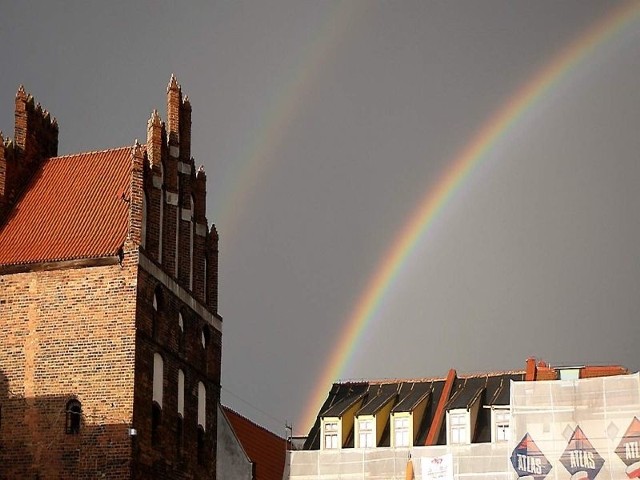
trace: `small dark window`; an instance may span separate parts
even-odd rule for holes
[[[155,288],[152,303],[153,310],[152,313],[152,337],[155,338],[156,337],[159,319],[164,306],[162,289],[159,285]]]
[[[178,321],[178,348],[180,353],[184,355],[185,348],[186,330],[187,326],[186,323],[187,316],[181,312],[179,312]]]
[[[160,428],[161,422],[162,410],[159,404],[154,401],[152,405],[152,438],[151,438],[153,446],[159,445],[160,441]]]
[[[205,465],[205,432],[202,426],[198,426],[197,433],[197,460],[199,465]]]
[[[81,404],[78,400],[73,399],[68,402],[66,406],[66,425],[65,429],[67,434],[79,434],[80,430],[82,413]]]
[[[177,452],[178,456],[182,456],[183,450],[183,425],[184,421],[182,415],[178,414],[176,429],[176,442]]]
[[[208,326],[204,325],[202,329],[201,335],[201,339],[202,347],[206,349],[209,344],[210,340],[210,332]]]

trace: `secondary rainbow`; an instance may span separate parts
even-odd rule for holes
[[[358,18],[368,6],[364,1],[350,1],[330,4],[318,25],[313,29],[309,39],[300,50],[296,61],[291,64],[285,81],[267,98],[264,109],[258,111],[256,122],[260,125],[256,130],[250,130],[245,145],[229,171],[220,182],[222,191],[215,195],[223,201],[213,203],[220,210],[213,213],[224,230],[226,238],[232,238],[245,206],[249,201],[253,191],[268,171],[268,167],[275,161],[275,153],[284,140],[290,128],[303,108],[306,99],[314,89],[322,69],[334,55],[344,37],[353,26],[352,22]]]
[[[620,5],[595,23],[564,48],[532,78],[516,91],[488,121],[482,125],[470,141],[456,156],[434,187],[428,190],[383,258],[349,316],[346,325],[306,406],[300,425],[308,430],[314,422],[331,383],[338,379],[345,366],[353,355],[357,340],[374,316],[384,295],[396,278],[418,242],[461,185],[501,138],[505,136],[526,112],[570,71],[597,47],[610,39],[640,18],[640,2],[631,2]]]

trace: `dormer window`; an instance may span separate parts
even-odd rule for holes
[[[324,441],[324,449],[338,449],[339,445],[338,438],[339,438],[338,431],[338,421],[330,421],[324,423],[323,431]]]
[[[447,413],[447,421],[448,427],[447,436],[448,444],[470,444],[469,431],[469,412],[465,410],[463,411],[451,411]]]
[[[493,425],[492,442],[506,442],[510,439],[509,435],[510,415],[510,411],[507,409],[492,409],[492,420]]]
[[[374,420],[370,418],[366,419],[358,419],[359,433],[359,448],[373,448],[376,446],[375,439],[375,429]]]
[[[394,443],[396,447],[406,447],[410,446],[410,439],[409,420],[408,416],[394,417]]]

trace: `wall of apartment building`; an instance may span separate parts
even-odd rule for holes
[[[116,260],[110,265],[8,274],[0,276],[0,337],[2,341],[0,352],[0,414],[0,478],[95,478],[100,475],[113,479],[130,478],[131,441],[128,432],[133,413],[135,344],[136,340],[135,323],[137,280],[137,257],[130,254],[121,266]],[[81,417],[78,433],[67,433],[69,426],[66,410],[71,400],[80,401]]]

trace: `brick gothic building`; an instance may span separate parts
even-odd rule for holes
[[[205,213],[205,172],[195,169],[191,153],[191,105],[173,76],[167,90],[167,123],[163,123],[155,110],[147,124],[147,144],[57,157],[58,124],[20,87],[15,100],[15,139],[0,139],[0,478],[53,479],[138,478],[215,479],[217,414],[220,391],[221,319],[217,312],[217,234],[214,227],[209,230]]]

